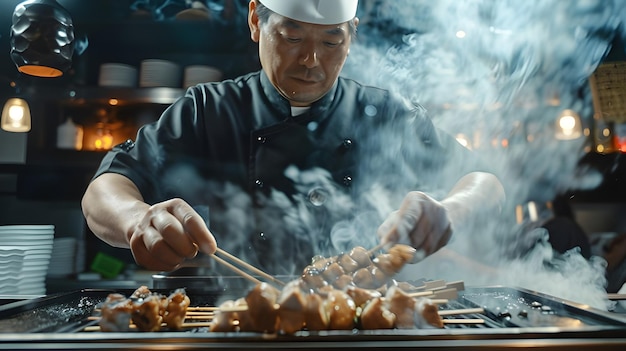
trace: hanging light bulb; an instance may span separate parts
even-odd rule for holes
[[[555,135],[557,139],[562,140],[571,140],[576,139],[582,136],[582,125],[580,117],[574,110],[566,109],[561,113],[557,119],[556,124],[556,128]]]
[[[11,57],[20,72],[37,77],[59,77],[70,68],[74,47],[74,31],[72,19],[67,11],[54,0],[27,0],[17,5],[13,13],[11,30],[10,35]]]
[[[18,98],[9,98],[5,104],[2,112],[1,123],[1,128],[6,131],[13,132],[28,132],[31,128],[31,117],[29,105],[24,99]]]

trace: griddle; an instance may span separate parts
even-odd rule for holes
[[[468,287],[459,293],[458,298],[441,305],[440,309],[460,309],[482,307],[485,312],[445,317],[449,318],[484,319],[484,324],[446,324],[444,329],[369,330],[308,332],[304,331],[291,335],[244,333],[214,333],[203,327],[179,331],[142,332],[138,331],[112,333],[83,331],[87,327],[98,323],[88,318],[109,293],[115,292],[130,296],[134,290],[122,289],[86,289],[15,302],[0,306],[0,348],[16,350],[39,350],[44,349],[67,350],[175,350],[230,349],[262,350],[273,349],[348,349],[375,349],[502,350],[511,348],[541,350],[626,350],[626,320],[623,316],[520,288],[492,286],[488,287]],[[215,306],[223,299],[245,296],[243,291],[217,290],[213,291],[188,289],[192,306]],[[171,289],[151,289],[156,293],[169,294]]]

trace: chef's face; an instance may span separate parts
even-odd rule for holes
[[[274,13],[270,15],[266,23],[260,22],[256,12],[256,3],[251,0],[249,11],[249,22],[252,40],[259,44],[259,53],[261,64],[270,81],[283,96],[290,101],[292,106],[308,106],[326,94],[335,82],[344,64],[349,52],[351,41],[351,30],[348,23],[333,25],[321,25],[295,21]]]

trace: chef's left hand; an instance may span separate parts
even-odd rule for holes
[[[410,245],[423,252],[423,256],[427,256],[435,252],[441,248],[448,242],[452,235],[451,224],[447,210],[441,203],[422,192],[414,191],[407,194],[404,199],[399,210],[392,213],[383,223],[378,229],[377,233],[382,244],[391,245],[397,243],[405,243]]]

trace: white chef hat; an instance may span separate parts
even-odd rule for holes
[[[260,0],[267,8],[278,14],[298,21],[323,25],[343,23],[355,18],[358,5],[358,0]]]

